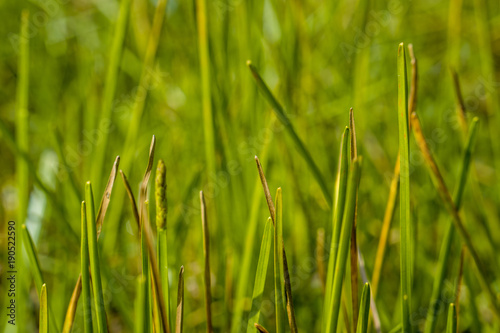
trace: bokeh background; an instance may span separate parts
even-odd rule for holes
[[[287,249],[299,329],[309,332],[318,331],[323,297],[316,257],[317,231],[323,227],[328,245],[333,215],[316,181],[254,82],[245,61],[251,60],[282,104],[333,193],[341,133],[348,122],[348,109],[353,106],[359,152],[364,158],[359,194],[357,238],[367,271],[371,275],[398,148],[396,55],[399,42],[412,43],[418,60],[419,78],[417,109],[427,138],[450,190],[456,185],[464,140],[459,124],[451,70],[458,72],[468,118],[480,117],[480,128],[471,175],[477,186],[467,188],[462,210],[465,223],[491,272],[497,271],[500,242],[498,159],[500,84],[500,2],[491,0],[412,1],[216,0],[207,2],[208,61],[211,119],[204,118],[196,1],[168,0],[155,57],[148,60],[147,52],[156,1],[131,0],[122,49],[113,54],[120,7],[126,0],[37,0],[0,2],[0,123],[0,208],[2,275],[6,258],[6,223],[10,218],[27,225],[37,247],[52,306],[61,325],[79,270],[80,201],[84,198],[84,183],[91,179],[98,203],[116,155],[136,192],[146,167],[149,146],[153,133],[157,140],[156,158],[162,158],[167,165],[168,241],[171,290],[176,291],[176,277],[181,265],[185,265],[186,293],[185,331],[200,332],[205,328],[202,235],[198,191],[205,190],[210,213],[214,326],[218,332],[229,332],[245,250],[253,252],[248,286],[241,287],[250,298],[264,223],[269,216],[253,156],[260,156],[272,193],[281,185],[284,199],[284,240]],[[140,272],[140,241],[121,179],[117,178],[100,243],[107,313],[111,331],[132,332],[136,279]],[[422,327],[428,305],[437,259],[448,216],[412,138],[411,146],[412,212],[414,228],[414,320]],[[29,9],[29,43],[28,138],[29,180],[24,189],[19,189],[19,155],[11,144],[16,135],[16,100],[21,12]],[[399,213],[396,209],[377,299],[383,331],[388,331],[400,321],[399,286]],[[460,329],[485,332],[498,330],[476,277],[472,261],[466,258],[460,313]],[[26,332],[37,330],[38,297],[27,264],[18,281],[26,291],[23,316]],[[272,270],[270,266],[263,306],[262,324],[273,327]],[[451,295],[455,287],[461,246],[457,239],[447,277]],[[110,68],[116,68],[116,88],[110,88]],[[444,305],[437,326],[443,329],[447,312]],[[0,306],[4,308],[5,283],[2,276]],[[74,332],[83,329],[79,308]],[[206,125],[213,128],[213,142],[207,142]],[[134,103],[143,103],[143,111],[134,117]],[[29,197],[27,209],[19,201],[23,193]]]

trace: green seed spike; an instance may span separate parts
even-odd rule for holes
[[[167,210],[166,199],[166,186],[167,188],[166,179],[166,168],[164,162],[160,159],[158,162],[157,166],[155,184],[156,210],[156,222],[158,230],[164,230],[166,227]]]
[[[43,284],[41,289],[40,296],[40,314],[39,323],[40,327],[39,332],[42,333],[48,333],[49,330],[48,313],[47,297],[46,284]]]
[[[411,332],[412,330],[410,319],[411,295],[412,278],[411,277],[411,242],[412,240],[410,227],[411,223],[410,208],[410,186],[409,163],[409,134],[407,76],[405,52],[405,48],[403,43],[399,44],[397,61],[398,83],[398,105],[399,139],[400,167],[400,218],[401,240],[401,288],[402,324],[403,332]]]

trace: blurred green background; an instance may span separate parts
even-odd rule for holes
[[[211,117],[208,123],[214,131],[213,155],[208,154],[204,126],[196,1],[168,1],[155,59],[145,68],[150,82],[140,81],[156,3],[148,0],[131,0],[122,52],[112,54],[120,1],[94,0],[1,1],[0,88],[0,186],[1,264],[6,263],[6,221],[15,219],[20,230],[22,215],[34,239],[49,292],[49,301],[61,325],[79,270],[80,205],[86,180],[93,181],[96,201],[100,199],[115,157],[120,154],[122,167],[136,193],[147,163],[148,149],[153,133],[157,140],[156,158],[163,158],[167,166],[168,240],[171,292],[175,291],[178,269],[184,264],[186,284],[186,332],[200,332],[205,328],[202,239],[198,191],[205,190],[210,211],[213,307],[215,331],[229,332],[247,237],[253,224],[256,228],[247,297],[251,294],[261,237],[268,213],[253,156],[260,156],[273,195],[276,188],[282,186],[284,202],[284,230],[299,330],[306,332],[318,331],[323,297],[316,261],[316,233],[324,227],[328,245],[333,215],[313,176],[257,88],[245,63],[250,58],[287,112],[333,193],[341,133],[348,122],[348,108],[354,107],[359,153],[365,157],[360,184],[357,235],[367,272],[371,277],[398,146],[396,53],[399,42],[412,43],[419,63],[418,111],[426,135],[450,190],[455,187],[464,140],[458,121],[451,69],[458,73],[468,117],[480,118],[480,132],[474,156],[474,190],[469,184],[463,204],[463,219],[490,271],[497,272],[500,242],[498,159],[500,84],[500,2],[491,0],[412,1],[218,0],[207,2],[207,20]],[[99,245],[108,319],[111,331],[131,332],[136,279],[140,272],[140,241],[122,182],[118,176]],[[448,217],[412,138],[411,155],[412,201],[415,244],[413,320],[422,329],[439,251]],[[31,163],[28,182],[29,204],[26,212],[19,212],[18,155],[8,139],[16,135],[16,96],[18,75],[21,10],[30,9],[29,28],[28,156]],[[396,210],[377,300],[383,331],[388,331],[400,321],[399,286],[399,214]],[[472,261],[466,259],[460,313],[460,330],[491,332],[498,330],[474,273]],[[32,287],[24,300],[26,332],[36,330],[38,302],[28,268],[20,273],[19,283]],[[262,324],[273,327],[271,266],[263,302]],[[456,240],[446,282],[453,293],[461,248]],[[106,108],[107,71],[116,59],[116,88]],[[144,99],[144,111],[134,119],[133,104]],[[78,308],[74,332],[84,329]],[[6,292],[2,277],[0,306],[4,309]],[[446,306],[442,307],[438,327],[444,329]],[[35,173],[48,190],[44,192],[35,181]],[[127,138],[136,126],[138,135]]]

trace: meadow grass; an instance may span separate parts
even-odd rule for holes
[[[96,3],[84,8],[72,3],[59,6],[56,17],[38,4],[3,4],[7,39],[16,43],[0,46],[6,65],[0,67],[4,85],[0,136],[2,157],[0,219],[15,214],[20,225],[17,251],[18,287],[18,327],[4,326],[4,332],[57,331],[63,318],[62,332],[265,332],[496,332],[500,329],[498,291],[498,190],[499,144],[495,137],[499,124],[494,114],[499,104],[496,36],[498,8],[483,0],[467,4],[454,0],[447,4],[401,4],[400,10],[368,2],[318,4],[311,1],[282,3],[276,0],[260,2],[138,2],[123,0],[111,5]],[[419,51],[418,69],[412,43],[394,50],[394,39],[412,40]],[[107,183],[105,166],[117,152]],[[42,14],[47,15],[47,25],[35,25]],[[95,203],[93,189],[103,196],[98,207]],[[141,175],[140,166],[148,152],[146,171]],[[155,162],[157,166],[154,185],[150,182]],[[432,11],[432,24],[414,24],[428,20]],[[101,123],[110,122],[112,126],[102,130]],[[119,171],[123,182],[114,184]],[[405,64],[411,60],[411,76]],[[0,299],[4,311],[8,300]],[[270,187],[277,190],[273,201]]]

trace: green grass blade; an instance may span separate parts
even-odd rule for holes
[[[449,307],[448,313],[447,324],[446,333],[457,333],[457,317],[456,308],[454,304],[452,302]]]
[[[178,288],[177,301],[176,323],[176,333],[182,333],[183,329],[184,306],[184,268],[182,265],[179,274]]]
[[[201,215],[202,219],[203,241],[204,265],[204,278],[205,294],[205,298],[206,320],[207,332],[210,333],[213,331],[212,325],[211,296],[211,284],[210,261],[210,237],[207,218],[207,214],[205,200],[204,196],[202,191],[200,191]]]
[[[281,188],[278,188],[276,195],[276,214],[274,234],[274,274],[275,296],[275,304],[276,326],[276,333],[280,333],[285,332],[285,293],[284,282],[283,259],[283,255],[282,251],[283,247],[282,222],[282,195]]]
[[[35,283],[36,288],[40,295],[43,283],[45,284],[38,257],[38,253],[32,238],[26,226],[23,223],[21,230],[21,238],[29,260],[31,269]],[[58,327],[53,312],[49,305],[49,312],[51,324],[53,328],[57,331]]]
[[[361,301],[359,312],[359,315],[357,327],[357,333],[367,333],[368,331],[368,324],[370,309],[370,304],[371,290],[370,285],[369,283],[365,283],[364,287],[362,292]]]
[[[99,253],[98,249],[96,224],[92,221],[96,221],[95,214],[93,193],[90,181],[86,183],[85,191],[87,210],[87,225],[88,233],[89,257],[92,276],[92,284],[94,297],[94,301],[97,324],[98,332],[107,332],[106,315],[104,305],[101,277]]]
[[[345,127],[340,146],[339,165],[337,175],[335,194],[334,211],[332,215],[333,219],[332,238],[330,248],[330,254],[327,271],[326,287],[324,303],[323,326],[323,332],[326,332],[326,325],[328,316],[331,312],[331,292],[333,285],[333,280],[335,268],[335,263],[339,245],[340,235],[345,204],[345,198],[347,189],[348,171],[349,156],[348,153],[348,144],[350,135],[348,127]]]
[[[455,228],[452,221],[449,221],[443,242],[442,243],[440,251],[438,265],[434,278],[432,293],[429,309],[426,320],[424,333],[434,333],[440,306],[438,301],[443,292],[443,286],[446,275],[446,270],[449,261],[451,248],[455,234]],[[478,119],[474,118],[471,125],[467,141],[460,168],[458,183],[454,196],[454,202],[457,209],[460,209],[467,178],[472,158],[473,149],[478,127]]]
[[[283,108],[273,95],[266,84],[261,77],[256,68],[249,60],[247,64],[256,82],[259,89],[272,108],[277,117],[285,127],[294,142],[299,153],[305,160],[313,175],[321,189],[328,205],[331,205],[332,201],[331,194],[321,173],[318,167],[312,158],[312,157],[302,141],[297,134]]]
[[[261,244],[257,268],[254,285],[251,310],[249,316],[247,328],[247,333],[255,331],[254,323],[259,322],[261,304],[266,280],[267,271],[273,238],[274,230],[271,218],[268,218],[265,227],[264,233]]]
[[[137,294],[135,302],[135,333],[140,333],[149,332],[148,319],[149,314],[143,310],[148,307],[148,301],[146,296],[148,287],[147,279],[142,275],[138,278],[137,289]]]
[[[81,205],[81,273],[81,281],[83,296],[83,313],[84,329],[85,333],[92,333],[93,329],[92,323],[91,300],[90,283],[89,264],[89,258],[88,239],[87,228],[86,205],[84,200]]]
[[[402,328],[404,332],[411,332],[412,330],[410,319],[411,307],[411,288],[412,284],[411,271],[411,242],[412,240],[410,227],[411,223],[410,202],[410,191],[409,154],[410,150],[409,141],[408,101],[407,75],[404,43],[399,44],[397,61],[398,83],[398,112],[399,134],[400,172],[400,219],[401,241],[401,284]]]
[[[454,202],[447,188],[442,175],[432,154],[423,134],[419,119],[415,111],[412,115],[412,123],[414,130],[413,132],[417,143],[430,172],[431,177],[436,188],[444,203],[446,208],[450,214],[455,227],[458,230],[463,242],[467,247],[478,269],[478,278],[483,288],[487,293],[490,300],[492,311],[498,318],[500,315],[500,310],[496,293],[492,288],[490,278],[482,262],[469,234],[463,224]]]
[[[332,291],[332,295],[329,306],[329,313],[326,314],[326,332],[331,333],[336,332],[337,328],[341,302],[342,286],[346,269],[346,264],[349,251],[349,246],[356,205],[356,195],[359,182],[361,158],[353,160],[349,173],[343,218],[340,237],[339,240],[339,249],[337,253]]]
[[[350,275],[352,318],[351,322],[352,328],[352,332],[356,331],[358,320],[358,298],[359,294],[358,285],[358,251],[356,230],[357,226],[357,201],[358,196],[356,193],[356,204],[351,235],[350,250]],[[350,108],[349,115],[350,141],[350,157],[351,161],[357,158],[357,143],[354,117],[353,112],[353,108]]]
[[[40,297],[40,312],[39,325],[40,327],[39,332],[42,333],[48,333],[49,329],[48,312],[48,302],[47,297],[46,284],[43,284],[41,288]]]
[[[100,122],[109,122],[112,118],[113,105],[117,83],[118,73],[120,65],[121,57],[124,45],[124,41],[128,22],[130,9],[132,0],[121,0],[119,12],[115,27],[111,49],[109,55],[109,61],[107,69],[101,108],[101,117]],[[100,180],[105,158],[107,144],[109,135],[109,131],[101,131],[102,138],[100,142],[101,149],[97,149],[92,163],[92,179]],[[100,188],[100,181],[98,181],[97,188]]]

